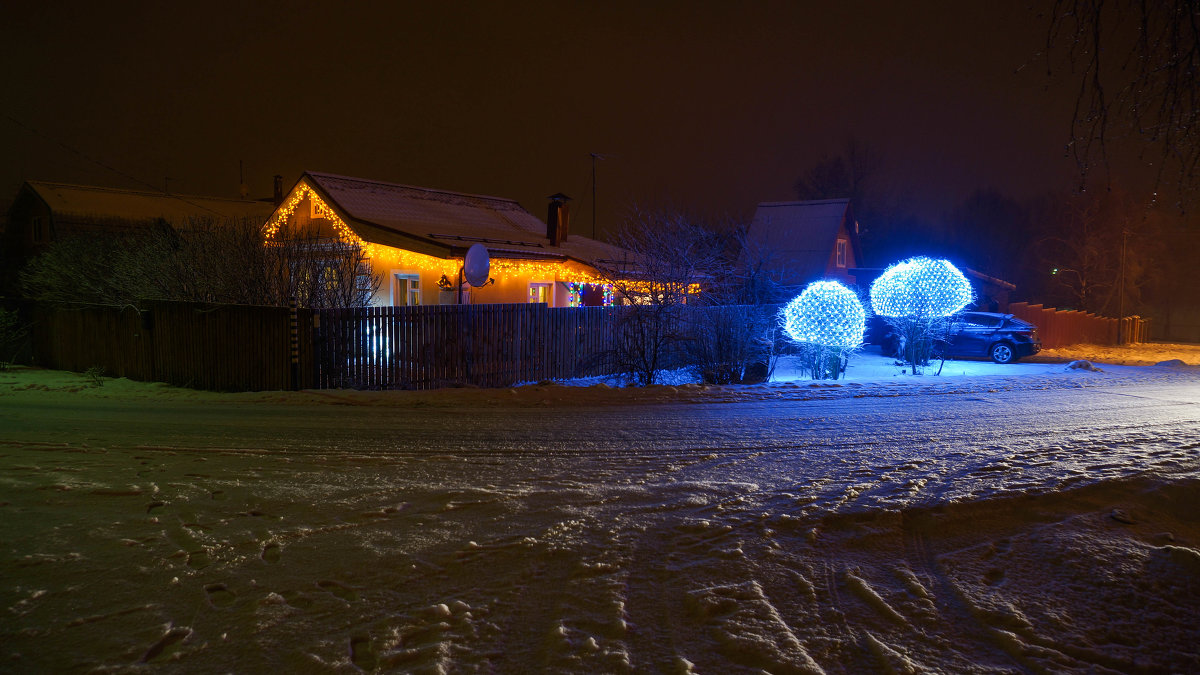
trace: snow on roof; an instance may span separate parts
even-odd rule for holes
[[[557,247],[552,246],[546,235],[546,224],[512,199],[447,191],[309,171],[304,176],[350,220],[379,227],[385,230],[434,241],[443,246],[468,247],[474,243],[483,243],[494,257],[525,257],[563,256],[590,263],[597,258],[620,257],[620,249],[573,233]],[[371,231],[364,229],[358,234],[368,241],[373,241]]]
[[[848,199],[759,203],[748,231],[749,238],[755,244],[771,254],[773,266],[781,266],[788,272],[783,283],[801,283],[823,274],[832,251],[839,227],[845,219],[849,203]]]
[[[96,218],[108,218],[139,221],[162,218],[175,226],[195,217],[211,217],[221,219],[255,218],[265,221],[274,207],[270,203],[237,199],[173,194],[27,180],[26,185],[36,193],[56,215]]]

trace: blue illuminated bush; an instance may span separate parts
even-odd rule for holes
[[[929,319],[951,316],[969,304],[973,298],[973,290],[965,277],[950,261],[925,257],[916,257],[891,265],[872,285],[870,291],[871,304],[875,313],[881,316],[895,318],[908,317]]]
[[[959,312],[973,300],[973,290],[965,277],[949,260],[915,257],[892,265],[871,285],[870,294],[872,309],[896,331],[902,346],[902,355],[914,374],[919,374],[922,366],[928,365],[936,344],[946,339],[947,318]]]
[[[853,291],[836,281],[817,281],[810,285],[783,309],[785,331],[791,339],[799,343],[809,343],[832,347],[853,348],[861,345],[865,327],[865,311],[857,296]]]
[[[843,374],[851,352],[862,344],[865,327],[865,310],[854,292],[838,282],[825,280],[813,283],[783,308],[781,317],[787,336],[799,345],[801,362],[814,379],[837,378]]]

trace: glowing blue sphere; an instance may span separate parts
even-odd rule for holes
[[[791,339],[797,342],[833,347],[852,348],[861,346],[865,328],[865,309],[854,292],[839,282],[826,280],[812,283],[798,296],[786,305],[783,311],[784,330]]]
[[[973,300],[973,290],[965,277],[950,261],[925,257],[916,257],[891,265],[870,287],[870,299],[874,313],[886,317],[938,318],[953,315]]]

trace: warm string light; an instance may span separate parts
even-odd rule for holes
[[[973,293],[970,284],[962,273],[948,260],[916,257],[891,265],[870,287],[871,306],[876,314],[887,317],[908,317],[932,319],[953,315],[972,301]]]
[[[564,282],[568,293],[568,307],[577,307],[581,306],[582,302],[583,284],[575,282]]]
[[[442,258],[365,241],[352,230],[306,181],[301,181],[264,227],[264,238],[274,238],[307,197],[316,216],[328,221],[341,241],[361,247],[371,260],[386,263],[393,267],[418,270],[451,277],[457,276],[463,265],[463,258]],[[491,276],[498,279],[525,278],[552,280],[567,283],[602,285],[607,282],[603,277],[583,265],[569,261],[522,260],[494,257],[491,261]],[[610,300],[611,292],[606,290],[606,304],[612,304]]]
[[[865,331],[865,310],[857,295],[850,289],[836,281],[823,280],[812,283],[804,291],[785,306],[783,313],[785,331],[794,342],[849,349],[860,347]]]

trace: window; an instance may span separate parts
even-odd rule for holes
[[[308,306],[312,296],[312,275],[310,270],[306,266],[298,269],[293,270],[293,276],[295,283],[293,292],[296,299],[301,305]]]
[[[324,288],[327,293],[335,293],[340,289],[341,281],[341,276],[339,270],[333,266],[327,265],[322,270],[320,274],[320,278]]]
[[[393,306],[416,306],[421,304],[421,291],[419,274],[409,273],[393,272],[392,302]]]
[[[544,282],[530,283],[529,287],[528,300],[529,303],[544,303],[549,305],[553,305],[553,292],[552,283]]]
[[[1002,318],[1000,317],[968,313],[964,315],[964,319],[968,328],[981,328],[992,329],[999,328],[1002,322]]]
[[[844,239],[838,239],[836,242],[836,266],[839,268],[845,268],[847,265],[847,241]]]
[[[31,219],[31,234],[32,242],[39,243],[45,241],[46,236],[44,219],[40,216],[36,216]]]

